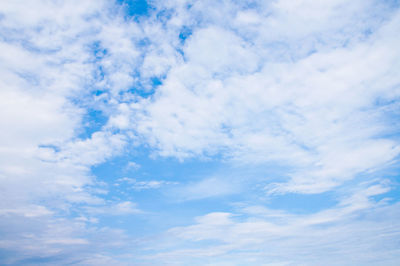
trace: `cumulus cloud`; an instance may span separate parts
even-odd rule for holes
[[[286,184],[280,184],[271,191],[310,193],[324,192],[363,172],[376,169],[395,160],[399,153],[397,140],[384,137],[392,130],[390,121],[385,121],[386,110],[398,96],[398,54],[395,47],[399,45],[397,36],[399,15],[382,8],[381,13],[390,16],[383,21],[371,18],[362,24],[353,25],[354,13],[361,8],[364,13],[355,17],[370,15],[376,12],[370,2],[363,4],[359,2],[346,6],[344,14],[341,10],[345,3],[340,1],[330,1],[328,6],[319,6],[307,1],[302,4],[303,9],[299,10],[294,5],[279,1],[270,7],[274,12],[263,19],[257,35],[246,36],[235,30],[238,26],[228,18],[222,23],[214,16],[212,24],[206,18],[201,28],[194,27],[192,35],[186,40],[182,48],[184,59],[183,63],[171,66],[167,76],[152,98],[132,106],[135,113],[142,110],[135,127],[158,151],[161,156],[173,156],[183,159],[188,157],[203,156],[208,157],[220,154],[225,158],[247,164],[273,162],[295,167]],[[283,29],[278,32],[274,26],[283,27],[284,23],[296,26],[296,30]],[[310,15],[305,15],[308,5],[320,10],[324,16],[315,11]],[[270,54],[277,54],[276,49],[289,53],[272,59]],[[333,17],[342,17],[341,23],[329,23]],[[307,47],[292,47],[298,43],[313,43]],[[197,14],[196,4],[185,12]],[[270,34],[280,44],[270,43]],[[282,24],[275,21],[285,20],[281,16],[290,19]],[[340,41],[328,39],[337,34]],[[342,33],[343,26],[350,31]],[[304,25],[313,25],[310,29]],[[372,31],[369,35],[363,32]]]
[[[100,237],[113,230],[105,228],[86,228],[85,222],[74,221],[71,212],[77,211],[84,215],[86,211],[79,211],[77,205],[91,206],[105,203],[97,189],[99,183],[91,173],[90,168],[121,152],[126,142],[126,136],[105,128],[89,134],[86,138],[79,135],[85,132],[84,118],[93,106],[90,102],[96,99],[90,94],[97,89],[98,77],[94,74],[98,69],[96,62],[96,56],[92,49],[93,43],[100,39],[99,33],[105,28],[113,12],[106,3],[75,2],[63,3],[52,1],[16,1],[0,3],[1,22],[0,43],[1,54],[0,109],[0,158],[1,198],[0,214],[2,218],[1,228],[2,250],[8,250],[2,258],[2,263],[11,264],[35,264],[48,262],[67,263],[76,259],[90,258],[91,248],[77,252],[73,246],[82,245],[90,245],[97,246],[98,251],[104,249],[96,244],[90,230],[98,231]],[[138,211],[133,202],[121,201],[112,211],[119,213],[130,213]],[[121,238],[123,233],[118,231],[111,239]],[[75,258],[67,254],[76,252]],[[105,7],[110,13],[102,13]],[[113,85],[117,91],[119,86]],[[109,38],[113,35],[105,35]]]

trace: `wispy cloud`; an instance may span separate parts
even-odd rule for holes
[[[193,182],[170,190],[170,195],[177,200],[181,201],[192,200],[196,200],[209,198],[216,197],[220,197],[238,193],[240,192],[240,185],[225,178],[212,177],[201,180],[197,182]]]
[[[117,183],[113,184],[117,186],[123,185],[124,187],[128,187],[133,189],[136,190],[157,189],[163,187],[161,186],[170,185],[174,185],[178,184],[177,182],[173,182],[162,180],[161,180],[140,181],[133,178],[124,177],[122,178],[117,179]]]
[[[400,233],[393,224],[397,218],[399,204],[389,205],[384,202],[374,202],[371,197],[384,193],[389,189],[383,184],[370,184],[353,192],[351,196],[343,198],[337,207],[332,208],[308,215],[295,215],[277,210],[269,209],[262,206],[246,206],[239,209],[234,213],[210,213],[197,218],[193,225],[170,229],[165,239],[168,244],[161,245],[162,249],[171,251],[160,252],[154,257],[161,261],[166,260],[184,264],[190,263],[194,261],[205,263],[212,261],[221,261],[234,264],[255,264],[268,262],[289,265],[301,264],[316,265],[324,264],[331,265],[339,265],[348,263],[372,265],[378,261],[388,265],[395,264],[397,260],[396,255],[397,246],[392,238]],[[379,216],[387,212],[392,213],[384,219]],[[387,243],[384,248],[380,243]],[[368,249],[368,256],[364,253]],[[171,242],[171,238],[176,240]]]

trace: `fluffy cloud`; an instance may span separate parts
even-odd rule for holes
[[[110,234],[110,247],[124,237],[122,231],[90,226],[91,216],[79,206],[92,206],[107,205],[98,189],[99,183],[91,173],[90,168],[121,152],[126,144],[126,137],[110,129],[101,128],[96,132],[89,132],[87,137],[80,137],[85,131],[84,119],[93,107],[92,101],[96,99],[91,95],[98,87],[96,52],[92,50],[93,43],[103,38],[99,32],[109,32],[105,35],[112,40],[113,35],[109,33],[118,22],[110,19],[114,11],[104,3],[76,2],[62,3],[55,1],[16,1],[0,3],[1,21],[1,52],[0,131],[1,225],[1,232],[2,263],[8,264],[67,263],[79,259],[101,256],[98,252],[106,248],[97,245],[96,234],[100,238]],[[133,202],[123,201],[115,204],[110,214],[137,213],[138,210]],[[112,83],[112,79],[122,79],[109,77],[114,90],[119,90],[121,86],[125,87],[128,81],[121,85]],[[75,221],[74,215],[87,215],[90,219]],[[105,41],[114,56],[122,56]],[[112,63],[114,68],[123,67],[123,63],[119,64]],[[129,52],[136,56],[135,50],[128,47]],[[87,247],[78,251],[77,246]],[[103,13],[105,7],[110,13]],[[122,51],[125,59],[128,54]]]
[[[328,6],[316,6],[322,14],[315,11],[310,16],[303,5],[315,6],[306,0],[299,11],[294,5],[279,1],[270,7],[274,12],[265,16],[258,25],[251,25],[258,28],[256,35],[246,36],[236,31],[236,16],[225,18],[222,28],[215,25],[219,21],[217,16],[212,18],[214,25],[204,18],[204,25],[192,29],[193,33],[185,42],[182,48],[184,63],[173,65],[152,99],[130,105],[134,113],[143,111],[135,122],[135,129],[164,156],[174,156],[182,159],[195,156],[213,156],[219,154],[226,158],[248,164],[272,162],[293,167],[287,184],[278,184],[271,192],[284,192],[319,193],[330,189],[366,171],[377,169],[386,164],[390,164],[399,154],[398,141],[384,137],[392,131],[391,121],[384,120],[398,95],[398,54],[395,48],[400,44],[397,37],[399,14],[387,11],[380,5],[380,15],[390,16],[384,22],[371,18],[359,25],[352,24],[356,10],[366,12],[356,16],[357,21],[364,16],[376,14],[371,3],[353,3],[342,12],[345,3],[341,1],[331,1]],[[297,26],[294,30],[283,28],[279,31],[273,26],[284,27],[285,23]],[[185,12],[197,14],[196,4]],[[329,23],[335,16],[342,19],[340,23]],[[308,47],[297,47],[293,45],[310,43]],[[337,35],[340,41],[325,39]],[[271,54],[285,53],[276,58],[271,58]],[[280,40],[280,44],[271,43],[271,39]],[[348,31],[341,33],[344,26]]]

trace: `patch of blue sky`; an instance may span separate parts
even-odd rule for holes
[[[101,87],[97,85],[99,82],[103,81],[106,75],[104,68],[101,63],[102,59],[108,54],[108,51],[102,46],[100,41],[94,41],[86,47],[86,48],[92,56],[86,64],[92,64],[93,66],[90,78],[82,81],[83,84],[87,90],[86,90],[79,95],[71,96],[70,95],[69,100],[74,104],[82,108],[87,109],[87,114],[84,118],[84,124],[85,130],[90,128],[90,122],[88,125],[90,118],[94,118],[94,124],[97,125],[98,117],[103,122],[103,118],[100,117],[98,107],[95,111],[94,109],[97,102],[93,101],[93,97],[99,96],[107,91],[107,87]],[[95,126],[95,128],[99,128],[98,126]]]
[[[87,63],[90,63],[94,65],[94,69],[92,73],[93,77],[93,82],[98,82],[104,79],[106,72],[105,74],[104,69],[101,63],[102,59],[107,56],[108,52],[108,50],[103,47],[100,41],[94,41],[94,42],[90,44],[87,48],[92,55],[91,60]]]
[[[165,76],[153,76],[149,78],[141,78],[140,73],[137,72],[135,75],[137,78],[137,82],[125,92],[121,92],[121,94],[128,93],[135,95],[137,95],[143,98],[147,98],[151,96],[156,92],[157,88],[158,87],[162,85],[165,78]]]
[[[150,78],[150,79],[153,87],[155,87],[159,86],[163,84],[162,78],[160,77],[154,77]]]
[[[107,49],[103,48],[100,41],[94,41],[89,47],[89,48],[92,52],[96,61],[99,60],[103,59],[107,54],[108,53]]]
[[[170,178],[174,179],[180,176],[184,176],[194,172],[202,173],[211,171],[217,167],[218,163],[214,161],[208,161],[188,160],[183,163],[174,158],[169,158],[154,156],[152,152],[153,150],[143,146],[135,147],[125,152],[123,156],[117,157],[106,163],[94,167],[93,170],[96,175],[109,175],[109,173],[115,173],[115,169],[119,175],[126,175],[130,173],[141,174],[144,179],[147,176],[153,177],[157,176],[169,179]],[[129,162],[134,162],[140,166],[138,170],[126,168]]]
[[[399,175],[397,178],[397,183],[393,183],[391,184],[391,188],[388,192],[377,195],[371,197],[371,199],[375,201],[375,202],[379,202],[384,201],[390,204],[392,204],[396,203],[400,201],[399,194],[400,196],[400,183],[399,185],[400,177]]]
[[[123,156],[116,157],[105,163],[93,167],[92,172],[102,180],[108,182],[113,182],[120,178],[126,177],[138,179],[138,181],[155,180],[161,180],[179,182],[188,180],[192,180],[197,177],[200,178],[214,172],[219,168],[221,163],[214,161],[189,160],[184,162],[180,162],[176,159],[172,158],[161,158],[163,157],[152,158],[151,151],[144,147],[135,147],[135,149],[131,151],[127,151]],[[129,162],[133,162],[139,166],[137,169],[128,167]]]
[[[145,37],[146,38],[142,38],[138,40],[136,44],[138,48],[143,48],[141,49],[147,50],[147,49],[150,45],[151,44],[151,40],[149,38]]]
[[[255,9],[260,8],[260,1],[254,0],[235,0],[231,2],[235,3],[238,7],[239,5],[240,10]]]
[[[383,188],[387,188],[387,191],[379,194],[370,196],[369,199],[377,203],[383,200],[387,201],[389,203],[394,203],[400,201],[399,194],[400,196],[400,168],[398,164],[400,158],[398,157],[393,160],[392,165],[387,165],[380,169],[372,169],[363,173],[356,175],[353,179],[349,180],[333,190],[332,193],[334,192],[338,198],[342,197],[344,195],[348,195],[357,191],[357,190],[364,189],[371,186],[378,185],[382,186]]]
[[[334,207],[338,202],[337,195],[331,191],[317,194],[305,194],[289,193],[282,195],[275,195],[269,199],[266,205],[269,209],[284,210],[293,214],[310,214]]]
[[[77,137],[83,139],[90,138],[91,135],[96,132],[100,131],[105,124],[106,124],[108,120],[108,116],[103,113],[103,111],[94,109],[88,109],[82,120],[82,126],[83,126],[78,133]]]
[[[400,0],[386,0],[382,1],[385,6],[387,6],[388,9],[396,9],[400,7]]]
[[[99,225],[109,226],[123,230],[129,235],[141,237],[164,232],[170,228],[178,226],[184,226],[193,223],[193,218],[205,215],[211,212],[228,212],[233,211],[232,202],[235,198],[234,196],[203,199],[200,201],[186,201],[178,203],[174,202],[169,202],[160,191],[151,190],[147,190],[139,193],[135,193],[132,197],[138,208],[145,211],[142,213],[135,213],[123,215],[105,215],[97,216],[99,219]]]
[[[127,200],[137,203],[138,208],[145,210],[145,214],[131,214],[114,217],[103,215],[100,219],[100,224],[114,225],[133,235],[138,236],[160,232],[172,227],[190,224],[194,217],[205,215],[211,212],[235,212],[235,204],[251,203],[267,206],[274,204],[273,208],[282,209],[292,212],[303,213],[310,213],[334,205],[333,196],[327,194],[308,196],[297,195],[291,196],[278,196],[271,201],[265,200],[265,192],[262,187],[254,187],[255,183],[265,178],[265,169],[238,169],[220,161],[212,160],[207,161],[194,159],[183,162],[169,158],[151,158],[148,150],[142,148],[141,152],[135,151],[129,156],[118,157],[109,162],[93,167],[93,172],[99,180],[108,183],[109,194],[105,195],[105,200]],[[233,184],[237,183],[238,190],[220,194],[211,194],[207,196],[196,195],[192,196],[184,193],[205,180],[214,179]],[[174,183],[160,186],[159,188],[137,190],[132,188],[132,184],[120,182],[117,180],[124,177],[130,178],[139,182],[154,181],[169,181]],[[274,168],[268,172],[274,177],[285,170]],[[128,162],[135,162],[140,168],[127,169]],[[218,182],[214,185],[225,185]],[[207,189],[214,190],[214,186]],[[202,193],[202,187],[198,193]],[[249,180],[244,182],[239,183],[244,180]],[[142,228],[138,232],[137,228]]]
[[[389,115],[392,113],[396,113],[396,116],[400,111],[400,98],[395,98],[387,99],[389,98],[382,96],[384,97],[377,97],[374,102],[372,107],[374,108],[372,109],[379,108],[381,108],[376,110],[382,110],[387,116],[388,114],[390,119],[394,117]],[[400,84],[395,84],[397,85],[391,86],[391,90],[395,91],[399,89],[400,85]]]
[[[30,85],[35,87],[40,85],[40,79],[36,74],[28,72],[16,72],[17,75],[24,80]]]
[[[157,21],[162,23],[164,24],[169,21],[172,17],[174,13],[174,11],[170,9],[161,9],[163,10],[159,10],[159,11],[156,15],[156,17]]]
[[[86,113],[83,117],[82,122],[82,126],[79,131],[77,137],[83,139],[89,138],[93,133],[101,130],[108,120],[107,116],[102,109],[102,105],[98,102],[93,100],[93,97],[97,97],[107,92],[107,88],[95,85],[99,82],[103,81],[106,75],[104,68],[101,63],[102,59],[108,55],[108,50],[103,47],[100,41],[95,41],[86,47],[92,55],[92,57],[89,63],[94,64],[94,69],[92,72],[92,78],[85,81],[87,89],[88,89],[86,93],[70,99],[74,104],[86,110]],[[107,101],[106,97],[103,101]]]
[[[179,36],[179,40],[180,38],[181,43],[184,43],[188,37],[189,38],[192,34],[193,30],[189,27],[185,26],[180,30]]]
[[[183,162],[170,158],[160,158],[152,159],[148,150],[141,148],[137,149],[128,156],[117,157],[110,161],[93,167],[92,172],[99,181],[107,182],[109,193],[104,196],[105,200],[128,200],[137,203],[139,209],[146,210],[146,214],[132,214],[116,218],[115,222],[119,223],[118,227],[123,226],[125,230],[133,234],[143,234],[166,229],[172,226],[191,222],[194,216],[199,216],[216,211],[232,211],[232,202],[240,202],[253,197],[252,193],[243,194],[235,192],[220,195],[200,196],[192,198],[185,194],[185,190],[205,180],[212,178],[217,172],[226,172],[227,165],[218,161],[190,160]],[[165,182],[160,187],[140,189],[134,189],[135,184],[118,180],[123,178],[127,178],[140,182],[160,181]],[[109,217],[103,216],[102,221],[106,224],[114,220]],[[141,167],[133,168],[127,167],[129,162],[134,162]],[[139,233],[136,229],[137,225],[142,228]]]
[[[123,7],[123,8],[125,12],[126,18],[132,18],[136,20],[140,18],[142,16],[148,16],[153,8],[151,6],[148,1],[144,0],[117,0],[116,3]]]
[[[394,166],[381,172],[377,177],[386,178],[384,179],[389,180],[387,185],[389,186],[390,190],[385,193],[384,193],[370,197],[377,202],[384,200],[388,202],[389,203],[395,203],[400,201],[400,167],[396,164],[394,164]],[[400,158],[396,158],[396,162],[398,162]]]
[[[57,264],[65,260],[66,255],[63,254],[61,255],[48,256],[42,257],[38,256],[34,256],[19,260],[14,264],[16,265],[34,265],[53,264]]]

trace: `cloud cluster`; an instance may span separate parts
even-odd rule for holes
[[[221,156],[226,159],[246,164],[272,162],[293,168],[287,176],[288,183],[271,186],[269,193],[299,192],[304,193],[319,193],[329,190],[366,171],[373,171],[393,162],[400,152],[397,139],[385,137],[397,131],[389,117],[391,110],[397,109],[399,65],[399,53],[395,50],[399,45],[398,33],[399,13],[388,10],[374,1],[347,3],[340,1],[329,1],[328,5],[322,6],[311,1],[303,1],[300,8],[283,0],[259,9],[249,7],[242,12],[234,3],[224,3],[217,15],[215,10],[204,6],[204,2],[194,3],[189,8],[175,7],[176,16],[168,23],[173,23],[180,18],[180,27],[190,27],[192,32],[181,47],[183,60],[180,64],[172,64],[162,84],[151,99],[131,104],[134,129],[162,155],[180,158]],[[191,17],[196,18],[199,25],[192,25]]]
[[[101,111],[100,101],[94,93],[103,81],[98,75],[99,68],[97,61],[98,54],[93,47],[102,36],[112,43],[114,37],[110,32],[118,30],[120,21],[114,21],[112,17],[117,17],[116,8],[104,2],[74,1],[63,3],[56,1],[15,1],[0,3],[1,30],[0,97],[0,168],[1,190],[0,202],[2,264],[16,264],[69,263],[103,256],[106,262],[106,256],[99,253],[110,248],[123,237],[122,231],[93,225],[93,212],[88,212],[80,207],[107,210],[107,203],[102,197],[101,185],[91,173],[91,167],[100,163],[123,151],[127,137],[110,129],[101,127],[95,132],[86,132],[85,118],[93,108]],[[111,203],[115,205],[110,215],[138,212],[134,203],[122,201]],[[97,238],[109,238],[109,245],[100,244]],[[121,78],[108,76],[114,90],[120,89],[111,80]],[[107,43],[113,55],[117,56],[119,52]],[[123,57],[127,59],[128,53],[134,53],[134,49],[128,48]],[[114,68],[122,67],[123,63],[111,62]]]

